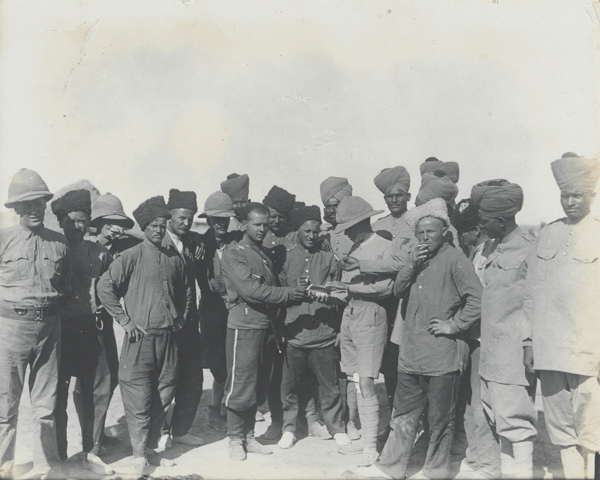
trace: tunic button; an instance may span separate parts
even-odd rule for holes
[[[571,244],[568,242],[567,241],[566,246],[569,246]]]
[[[567,253],[565,252],[563,252],[563,255],[567,255]]]
[[[419,289],[423,288],[421,287],[423,286],[419,285]]]
[[[569,235],[572,235],[574,233],[571,231],[570,230]]]

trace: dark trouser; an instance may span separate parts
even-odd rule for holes
[[[388,339],[384,351],[380,371],[384,377],[385,386],[390,409],[393,408],[393,405],[398,376],[397,375],[397,371],[399,351],[399,346],[395,344]],[[391,335],[392,327],[388,327],[388,337]]]
[[[281,396],[281,392],[282,372],[284,359],[284,355],[280,353],[277,347],[274,336],[270,334],[267,341],[264,356],[264,364],[268,372],[268,385],[266,391],[259,391],[258,406],[265,402],[264,394],[266,393],[266,398],[271,416],[271,424],[283,424],[283,406]]]
[[[315,374],[319,387],[319,394],[321,410],[325,424],[332,434],[345,432],[345,426],[342,420],[343,409],[338,377],[339,365],[334,345],[322,348],[298,348],[288,344],[286,349],[287,361],[283,366],[281,389],[281,397],[283,401],[283,416],[284,422],[283,431],[296,432],[298,418],[300,389],[307,384],[301,380],[310,370]]]
[[[267,386],[269,373],[265,367],[264,360],[264,353],[266,349],[268,330],[232,329],[228,329],[226,344],[228,374],[225,392],[225,404],[228,409],[227,419],[228,435],[231,439],[245,439],[250,432],[253,436],[256,410],[258,404],[259,392],[264,392]]]
[[[18,412],[27,366],[30,366],[29,387],[33,418],[32,450],[33,449],[34,468],[45,469],[59,462],[54,414],[60,353],[61,324],[57,316],[52,316],[40,321],[0,317],[0,469],[10,468],[14,461],[14,457]]]
[[[392,431],[375,466],[392,477],[398,479],[404,478],[421,416],[427,404],[430,406],[428,416],[430,432],[430,439],[426,459],[422,472],[427,478],[442,479],[449,478],[451,461],[451,449],[454,432],[455,410],[460,380],[459,371],[434,377],[399,372],[393,414],[390,424]]]
[[[202,299],[199,308],[199,314],[201,330],[201,342],[202,362],[203,368],[209,368],[216,383],[224,389],[227,376],[226,349],[227,323],[228,311],[224,308],[211,308],[203,304]]]
[[[187,434],[193,424],[202,395],[203,380],[202,359],[200,344],[200,334],[197,326],[194,322],[186,323],[181,331],[174,334],[178,355],[178,373],[174,398],[175,404],[170,426],[166,420],[162,430],[163,435],[170,433],[174,436],[179,437]]]
[[[479,342],[475,340],[469,340],[470,356],[470,365],[463,375],[470,380],[470,386],[467,390],[470,394],[466,406],[464,416],[464,428],[468,446],[466,452],[466,460],[472,467],[480,470],[494,477],[498,476],[500,472],[500,452],[499,441],[497,437],[489,426],[481,400],[481,378],[479,374],[480,348]]]
[[[67,456],[67,409],[69,385],[72,377],[77,377],[78,381],[73,394],[74,403],[78,414],[82,435],[83,452],[98,454],[101,448],[101,439],[112,394],[117,383],[118,363],[115,338],[112,326],[113,320],[107,315],[108,319],[102,318],[102,330],[98,330],[94,315],[77,319],[78,329],[66,323],[62,328],[62,342],[55,414],[59,454],[64,460]]]
[[[174,397],[177,373],[177,349],[171,329],[148,329],[139,342],[130,343],[126,335],[123,342],[120,361],[119,374],[119,381],[130,438],[134,457],[142,457],[146,455],[147,449],[156,447],[165,418],[167,410]]]

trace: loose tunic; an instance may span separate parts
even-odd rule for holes
[[[468,358],[468,347],[462,335],[480,320],[481,298],[482,286],[471,263],[464,254],[447,244],[443,244],[434,257],[420,267],[415,268],[411,262],[399,271],[394,288],[394,293],[400,297],[408,296],[407,309],[403,326],[398,369],[402,372],[433,376],[437,376],[455,371],[464,369]],[[428,331],[429,321],[434,318],[452,322],[454,331],[450,336],[441,335],[437,337]]]
[[[566,217],[549,224],[541,231],[528,273],[527,281],[532,300],[530,320],[533,332],[534,363],[536,370],[552,370],[596,377],[599,373],[600,355],[600,329],[598,323],[598,310],[600,295],[600,219],[589,214],[576,225],[567,224]],[[527,331],[525,338],[531,338],[531,331]]]
[[[485,380],[506,384],[529,386],[523,363],[523,348],[522,341],[525,325],[524,305],[526,296],[527,259],[533,250],[535,239],[518,227],[500,242],[495,241],[482,271],[483,285],[481,324],[481,345],[480,374]]]

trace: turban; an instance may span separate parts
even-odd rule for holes
[[[446,202],[440,198],[434,198],[421,205],[408,210],[403,217],[411,229],[414,230],[418,224],[420,220],[426,217],[431,217],[439,219],[444,223],[447,228],[450,224]]]
[[[290,220],[291,226],[294,231],[298,230],[305,222],[312,220],[316,221],[321,223],[321,219],[320,208],[317,206],[303,206],[290,211]]]
[[[471,195],[471,203],[477,210],[480,217],[486,217],[497,218],[501,217],[508,218],[512,217],[521,210],[523,203],[523,192],[520,186],[503,179],[496,179],[483,182],[477,184],[472,188]]]
[[[429,157],[420,166],[420,172],[422,176],[427,173],[442,172],[454,183],[457,183],[459,180],[459,166],[457,162],[443,162],[434,157]]]
[[[85,189],[80,189],[78,190],[71,190],[61,197],[53,201],[51,205],[52,212],[55,214],[59,222],[67,215],[72,212],[79,211],[84,212],[89,217],[91,217],[91,196],[89,191]]]
[[[336,215],[336,221],[337,225],[335,229],[335,234],[340,233],[366,219],[383,212],[383,210],[374,210],[370,204],[360,197],[356,196],[350,196],[343,199],[337,208]]]
[[[169,193],[169,199],[166,207],[170,210],[182,208],[197,212],[198,208],[197,204],[196,193],[192,191],[180,191],[176,189],[171,189]]]
[[[133,215],[143,232],[146,228],[155,218],[160,217],[171,218],[171,215],[165,203],[163,196],[155,196],[143,202],[134,210]]]
[[[392,168],[387,168],[383,170],[375,177],[374,182],[377,188],[385,195],[387,190],[394,185],[398,184],[404,192],[408,193],[410,188],[410,176],[407,170],[401,166],[397,166]]]
[[[251,202],[246,205],[235,210],[236,213],[240,221],[246,221],[248,216],[253,210],[260,209],[266,211],[268,215],[268,208],[261,203],[257,202]]]
[[[240,200],[248,200],[249,192],[249,178],[247,174],[240,175],[233,173],[227,177],[227,180],[221,183],[221,191],[229,196],[233,201]]]
[[[352,186],[348,182],[347,178],[335,177],[329,177],[321,183],[320,188],[321,199],[324,204],[333,197],[334,197],[340,201],[347,197],[352,195]]]
[[[293,208],[296,197],[285,190],[275,185],[271,189],[263,200],[263,204],[274,209],[283,214],[288,214]]]
[[[597,160],[580,157],[573,153],[569,153],[563,154],[562,158],[551,163],[552,172],[561,191],[579,191],[585,193],[591,193],[595,190],[597,182],[600,176],[600,166]]]
[[[445,175],[440,177],[436,174],[430,173],[425,173],[422,178],[421,186],[415,201],[416,206],[421,205],[435,198],[441,198],[448,203],[449,203],[455,199],[458,192],[458,187]]]

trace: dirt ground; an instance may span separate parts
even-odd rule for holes
[[[179,446],[165,452],[165,456],[176,460],[177,465],[173,467],[159,467],[150,475],[163,478],[186,477],[190,480],[199,476],[205,479],[325,479],[358,478],[353,472],[359,457],[339,455],[334,440],[322,440],[311,437],[300,438],[294,448],[284,451],[273,445],[273,454],[266,456],[250,454],[245,462],[231,462],[227,456],[227,440],[225,435],[208,427],[206,423],[206,412],[211,396],[212,378],[208,370],[204,370],[205,377],[202,401],[191,432],[206,439],[207,445],[195,448]],[[132,455],[119,388],[116,389],[107,418],[107,433],[120,439],[119,445],[109,446],[103,459],[115,469],[116,474],[106,479],[125,479],[132,478],[129,468]],[[539,413],[539,436],[535,445],[534,460],[536,478],[559,478],[563,477],[558,450],[549,440],[544,425],[540,397],[537,401]],[[32,418],[28,392],[25,391],[21,402],[17,438],[16,465],[15,475],[19,478],[28,478],[28,473],[32,467],[32,454],[30,446]],[[101,478],[80,467],[82,458],[80,432],[76,414],[70,397],[69,406],[68,451],[69,457],[65,466],[65,472],[70,478],[87,479]],[[381,407],[380,427],[390,420],[383,382],[379,380],[376,385]],[[411,458],[409,477],[420,469],[424,460],[424,453]],[[256,423],[256,436],[262,435],[270,423],[270,417],[266,409],[260,408],[265,414],[265,421]],[[123,335],[122,329],[116,325],[117,340],[120,346]],[[460,463],[455,463],[455,475]],[[458,474],[457,479],[461,478],[462,474]]]

